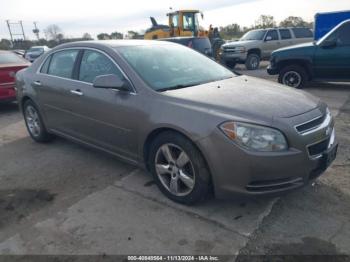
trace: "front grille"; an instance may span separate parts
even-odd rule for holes
[[[308,151],[310,156],[316,156],[321,154],[325,151],[327,150],[330,138],[329,138],[317,143],[312,145],[308,147]]]
[[[326,115],[324,115],[317,117],[317,118],[299,125],[295,127],[298,132],[300,133],[304,133],[311,130],[316,128],[322,124],[325,119]]]
[[[303,185],[303,179],[300,177],[290,177],[288,178],[272,180],[267,180],[253,181],[246,186],[246,189],[251,192],[257,192],[276,191],[291,188]]]
[[[236,51],[234,47],[233,48],[231,47],[229,48],[224,48],[223,51],[227,53],[235,53]]]

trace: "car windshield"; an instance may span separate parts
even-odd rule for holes
[[[27,51],[30,52],[42,52],[45,50],[42,48],[31,48]]]
[[[157,91],[165,91],[173,89],[177,89],[216,81],[234,77],[235,75],[229,70],[203,55],[186,47],[176,44],[165,44],[163,45],[124,46],[116,48],[121,54],[144,81],[153,89]]]
[[[250,40],[262,40],[265,34],[266,34],[266,30],[253,30],[255,31],[250,31],[243,35],[243,37],[239,40],[243,41]]]
[[[22,59],[17,55],[13,53],[9,52],[0,52],[0,64],[13,64],[24,63],[23,59]]]

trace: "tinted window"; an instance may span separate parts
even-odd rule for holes
[[[51,62],[49,67],[48,74],[61,77],[68,78],[72,78],[72,74],[74,66],[75,61],[79,51],[77,50],[67,50],[63,51],[60,51],[52,55]]]
[[[291,34],[289,29],[281,29],[279,30],[280,34],[282,40],[289,39],[291,39]]]
[[[294,34],[296,38],[312,38],[313,36],[313,34],[311,30],[307,28],[294,28],[292,29]]]
[[[123,78],[122,74],[113,62],[107,57],[101,53],[96,51],[86,50],[85,49],[82,59],[80,67],[79,76],[79,80],[86,82],[92,83],[96,76],[111,74],[117,75],[121,78]]]
[[[266,39],[269,35],[272,39],[270,40],[279,40],[279,39],[278,35],[277,30],[272,30],[268,31],[268,32],[266,36]]]
[[[229,78],[236,76],[232,72],[228,70],[214,61],[188,48],[181,45],[171,44],[162,44],[163,45],[128,46],[118,48],[121,54],[131,66],[149,86],[155,90],[162,90],[174,88],[185,88],[192,85],[197,85]]]
[[[19,64],[27,63],[17,55],[13,53],[9,52],[0,52],[0,64],[16,64],[21,63]]]
[[[53,56],[51,56],[47,58],[41,68],[40,72],[46,74],[48,72],[48,68],[50,63],[50,61],[52,57]]]
[[[337,43],[340,45],[350,45],[350,23],[346,23],[337,30],[338,32],[338,36]]]

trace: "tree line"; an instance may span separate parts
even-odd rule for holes
[[[219,27],[220,36],[224,39],[238,39],[245,33],[250,30],[255,29],[269,28],[278,26],[283,27],[306,27],[313,28],[313,22],[306,22],[301,17],[289,16],[278,24],[275,20],[273,16],[267,15],[261,15],[255,22],[253,26],[249,27],[243,27],[236,23],[231,24],[223,27]],[[0,42],[0,50],[17,49],[27,49],[34,45],[45,45],[51,48],[63,43],[86,40],[94,40],[90,33],[84,33],[80,38],[74,38],[66,37],[61,29],[58,25],[52,24],[47,27],[44,31],[45,38],[42,38],[38,40],[14,40],[13,43],[7,39],[2,39]],[[143,39],[143,34],[130,30],[126,34],[116,31],[109,33],[104,32],[97,35],[97,39],[101,40],[118,39]]]
[[[235,23],[223,27],[219,27],[219,32],[222,38],[227,39],[237,39],[243,36],[247,32],[254,29],[272,28],[277,26],[282,27],[304,27],[313,28],[313,22],[309,22],[305,21],[302,17],[290,16],[283,20],[278,24],[275,20],[273,16],[267,15],[261,15],[255,22],[251,27],[241,27],[239,24]]]

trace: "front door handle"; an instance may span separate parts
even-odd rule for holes
[[[76,89],[78,90],[70,90],[70,93],[78,96],[83,96],[83,94],[80,89]]]
[[[39,81],[35,81],[34,80],[33,85],[38,86],[42,86],[41,82]]]

